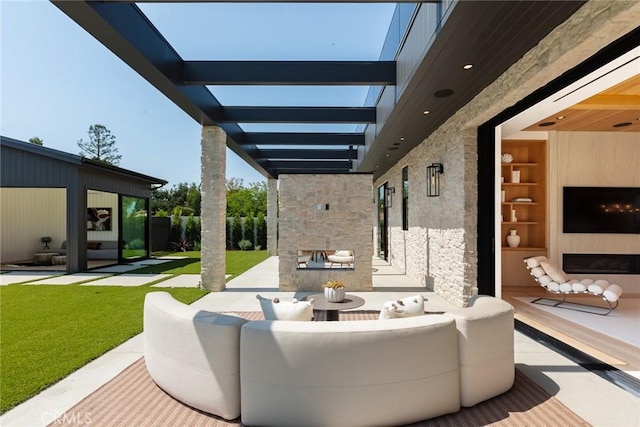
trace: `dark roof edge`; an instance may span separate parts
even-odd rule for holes
[[[29,152],[38,155],[47,157],[81,166],[86,166],[95,169],[106,170],[110,172],[148,182],[152,184],[159,184],[166,185],[168,181],[150,176],[95,160],[88,159],[81,156],[43,146],[38,145],[8,137],[0,135],[0,145],[9,147],[15,149]]]

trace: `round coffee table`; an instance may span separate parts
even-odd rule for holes
[[[364,305],[365,301],[364,299],[354,295],[346,294],[343,302],[337,303],[328,302],[324,294],[313,294],[305,298],[307,301],[313,298],[315,301],[313,307],[313,311],[326,311],[326,321],[339,321],[339,310],[346,310],[356,308]]]

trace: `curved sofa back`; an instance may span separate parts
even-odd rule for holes
[[[168,292],[154,292],[146,295],[144,306],[144,350],[146,366],[151,377],[161,388],[177,399],[195,408],[218,415],[226,419],[234,419],[240,415],[240,382],[239,365],[241,328],[247,321],[241,318],[209,312],[192,307],[177,301]]]
[[[461,405],[465,407],[469,407],[509,390],[513,386],[515,376],[514,355],[514,313],[513,308],[509,303],[494,297],[483,295],[472,297],[467,308],[448,311],[444,314],[454,318],[457,326],[459,342]]]
[[[243,325],[240,345],[242,420],[245,425],[282,426],[361,426],[406,424],[458,411],[460,404],[457,331],[454,320],[443,314],[397,319],[338,322],[254,321]]]

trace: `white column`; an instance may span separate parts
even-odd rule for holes
[[[201,279],[203,287],[211,291],[221,291],[225,289],[226,247],[225,243],[226,229],[225,225],[226,219],[226,133],[220,128],[216,126],[203,126],[201,137],[201,193],[202,197],[201,206]]]
[[[269,255],[273,256],[277,255],[278,243],[277,239],[278,217],[278,203],[277,180],[270,177],[267,181],[267,248]]]

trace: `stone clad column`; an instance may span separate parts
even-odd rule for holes
[[[267,248],[269,255],[273,256],[277,255],[278,243],[277,238],[278,216],[278,203],[277,184],[277,180],[270,177],[267,181]]]
[[[201,279],[203,287],[211,291],[220,291],[225,290],[226,220],[226,133],[220,128],[215,126],[203,126],[201,136]]]

